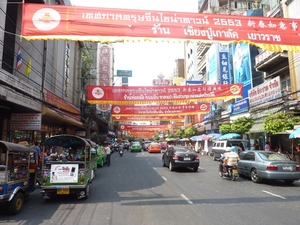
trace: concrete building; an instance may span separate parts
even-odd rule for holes
[[[82,107],[85,100],[85,96],[81,94],[84,87],[81,77],[81,61],[83,50],[88,44],[83,42],[60,40],[32,40],[28,41],[21,37],[22,7],[22,2],[13,2],[4,0],[0,2],[0,26],[2,30],[0,34],[0,140],[17,142],[22,141],[34,142],[35,141],[42,141],[47,137],[56,134],[64,133],[75,134],[83,136],[87,136],[87,128],[91,128],[93,132],[108,132],[108,125],[106,121],[92,121],[90,126],[87,125],[83,115],[86,108]],[[46,3],[53,4],[62,4],[69,5],[72,3],[68,0],[51,0]],[[30,0],[25,3],[35,3],[46,4],[43,0]]]

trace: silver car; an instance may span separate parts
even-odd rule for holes
[[[291,184],[296,180],[300,180],[300,166],[298,162],[292,161],[282,154],[271,151],[244,151],[239,154],[240,160],[237,167],[239,175],[242,176],[250,177],[253,182],[256,183],[260,182],[264,179],[275,180],[283,180],[287,183]]]

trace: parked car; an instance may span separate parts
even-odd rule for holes
[[[123,145],[123,150],[127,150],[127,152],[130,148],[130,142],[128,140],[124,140],[122,141]]]
[[[162,158],[163,167],[168,166],[170,171],[172,171],[176,169],[177,168],[192,168],[196,173],[198,170],[198,168],[200,164],[199,155],[197,154],[193,151],[189,149],[185,149],[181,148],[180,149],[176,149],[173,147],[169,147],[163,155]]]
[[[264,179],[273,180],[283,180],[287,183],[291,184],[296,180],[300,180],[300,166],[298,162],[292,161],[282,154],[276,152],[270,151],[264,151],[258,150],[260,151],[244,151],[239,154],[240,160],[237,167],[239,175],[242,176],[250,177],[253,182],[256,183],[260,182]]]
[[[221,156],[226,150],[227,147],[228,149],[231,145],[239,147],[241,150],[242,151],[249,150],[250,148],[250,143],[248,140],[240,139],[229,139],[225,140],[218,140],[213,143],[212,149],[213,159],[214,161],[218,160]]]
[[[141,142],[132,142],[130,152],[141,152],[142,151],[142,147],[140,143]]]
[[[155,142],[151,142],[148,147],[148,153],[160,153],[161,151],[161,147],[159,143]]]

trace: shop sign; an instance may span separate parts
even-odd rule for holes
[[[265,103],[270,101],[275,102],[273,100],[277,99],[277,101],[281,101],[282,94],[281,91],[280,77],[276,77],[276,78],[270,80],[263,83],[264,84],[259,85],[254,88],[250,89],[248,92],[249,99],[249,103],[250,107],[251,107]]]
[[[41,113],[16,113],[11,115],[11,121],[10,130],[40,130],[41,128],[41,120],[42,118]]]
[[[249,100],[247,99],[243,99],[233,104],[232,114],[236,114],[250,110],[249,109]]]

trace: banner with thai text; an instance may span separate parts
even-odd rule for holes
[[[87,85],[87,99],[90,104],[107,104],[122,105],[143,104],[164,103],[162,102],[184,103],[207,102],[218,100],[229,100],[233,98],[240,98],[242,93],[242,84],[215,84],[213,85],[205,85],[183,86],[151,86],[151,88],[148,86],[103,86]]]
[[[141,106],[135,105],[128,105],[130,106],[125,105],[115,106],[117,105],[112,106],[111,113],[112,116],[122,115],[125,116],[135,115],[136,116],[147,116],[152,115],[163,116],[182,115],[186,115],[205,114],[210,112],[210,104],[208,103],[200,103],[198,104],[182,104],[160,105],[145,105]]]
[[[245,41],[252,44],[260,44],[259,46],[265,49],[273,45],[278,46],[293,47],[294,50],[298,49],[300,40],[299,31],[300,20],[293,18],[285,18],[242,16],[218,14],[206,14],[194,13],[145,10],[120,9],[89,7],[68,6],[64,5],[35,4],[23,4],[22,27],[21,35],[27,39],[56,39],[85,40],[102,42],[121,41],[125,37],[137,37],[142,40],[146,40],[150,38],[159,39],[159,38],[213,41],[225,41],[229,42],[238,41]]]
[[[163,125],[120,125],[119,128],[122,131],[156,131],[169,130],[173,128],[173,125],[171,124],[165,124]]]
[[[129,116],[112,116],[113,120],[116,121],[171,121],[184,120],[184,116],[153,116],[146,116],[136,115],[133,115]]]

